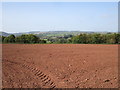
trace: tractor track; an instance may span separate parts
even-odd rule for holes
[[[40,81],[41,81],[42,85],[42,86],[51,88],[55,88],[57,86],[55,84],[48,75],[45,74],[40,70],[36,68],[32,65],[28,65],[27,63],[21,63],[8,60],[5,60],[4,58],[3,63],[5,62],[6,63],[7,62],[11,64],[12,65],[13,64],[14,65],[18,65],[22,68],[26,69],[28,71],[33,73],[36,78]],[[13,69],[11,65],[10,67],[12,69]],[[8,64],[8,66],[9,66],[9,65]],[[17,72],[17,71],[16,70],[16,72]]]

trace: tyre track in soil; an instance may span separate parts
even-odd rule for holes
[[[51,79],[50,77],[42,72],[42,71],[36,68],[34,68],[34,66],[33,65],[29,65],[27,63],[24,63],[22,64],[22,63],[14,62],[9,60],[3,60],[3,64],[4,62],[9,62],[11,64],[11,66],[9,65],[8,65],[11,69],[16,70],[12,67],[12,63],[13,65],[17,65],[20,66],[20,68],[24,68],[24,71],[26,69],[28,72],[30,72],[34,74],[34,77],[36,77],[37,78],[37,80],[39,80],[39,82],[41,82],[42,84],[41,87],[55,88],[56,86],[54,82]],[[18,71],[15,71],[18,72]],[[10,78],[10,77],[9,78]],[[38,82],[38,81],[37,81]]]

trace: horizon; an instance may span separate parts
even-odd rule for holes
[[[118,3],[116,2],[4,2],[2,3],[3,15],[3,29],[2,31],[10,33],[17,33],[24,32],[39,31],[43,32],[52,31],[81,31],[100,32],[118,32]]]
[[[14,32],[10,33],[12,32],[0,31],[0,32],[4,33],[2,32],[10,34],[20,33],[24,33],[35,32],[87,32],[90,33],[88,32],[99,33],[107,33],[105,32],[110,33],[108,32],[113,33],[118,33],[120,31],[115,32],[117,31],[111,31],[113,32],[107,31],[70,31],[67,30],[63,31],[31,31],[19,32]]]

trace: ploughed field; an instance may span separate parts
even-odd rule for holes
[[[117,88],[118,86],[118,45],[107,45],[87,44],[36,44],[3,44],[2,47],[3,51],[2,52],[2,80],[3,88]]]

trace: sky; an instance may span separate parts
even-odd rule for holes
[[[106,31],[111,32],[117,32],[118,30],[118,3],[116,2],[3,2],[2,5],[2,27],[3,31],[10,33],[22,32],[35,31],[78,31],[95,31],[102,32]]]

